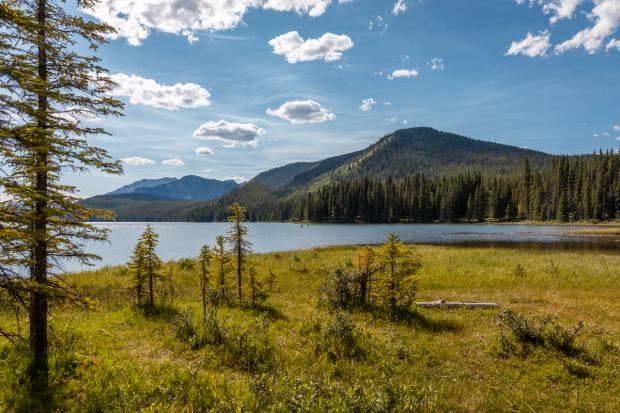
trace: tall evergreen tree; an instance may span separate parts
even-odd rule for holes
[[[203,322],[206,322],[207,318],[207,293],[209,278],[209,269],[210,263],[212,256],[212,252],[208,245],[201,246],[201,248],[199,256],[199,260],[201,273],[200,284],[203,312]]]
[[[3,201],[0,213],[0,235],[4,249],[0,259],[15,273],[29,272],[29,282],[15,281],[14,277],[2,287],[11,290],[14,281],[20,284],[20,290],[28,296],[14,297],[18,302],[27,303],[30,325],[31,372],[34,389],[45,389],[48,384],[48,319],[50,300],[75,298],[57,278],[61,272],[58,263],[71,258],[87,264],[97,257],[85,251],[88,241],[105,239],[105,232],[84,222],[97,213],[80,206],[75,187],[60,183],[65,172],[83,171],[92,168],[114,174],[121,173],[120,164],[110,160],[106,151],[89,145],[87,137],[105,133],[103,129],[90,127],[83,122],[84,118],[120,114],[121,103],[108,96],[112,83],[96,57],[79,55],[77,43],[85,43],[93,54],[112,30],[109,26],[92,22],[68,13],[60,0],[13,0],[0,2],[0,69],[0,161],[4,173],[0,180],[0,187],[10,200]],[[77,0],[78,7],[92,8],[96,0]]]
[[[148,284],[148,305],[152,307],[155,303],[154,299],[155,295],[155,284],[161,277],[160,270],[163,262],[156,252],[156,248],[159,242],[159,236],[150,225],[147,225],[143,233],[138,241],[138,245],[140,245],[139,251],[141,255],[141,261],[144,266],[143,270],[145,278]]]
[[[240,306],[243,302],[243,294],[242,290],[243,282],[243,276],[246,270],[248,255],[252,253],[252,244],[247,238],[248,230],[244,223],[245,223],[246,210],[237,203],[233,203],[229,208],[229,215],[228,220],[231,224],[227,240],[229,244],[231,253],[235,263],[235,268],[237,279],[237,293]]]
[[[225,295],[227,286],[226,283],[226,278],[227,266],[230,261],[230,257],[228,252],[225,247],[226,239],[223,235],[218,235],[216,238],[216,245],[212,251],[212,253],[216,266],[218,273],[219,279],[220,293],[223,297]]]

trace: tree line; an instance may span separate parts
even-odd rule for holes
[[[279,200],[270,200],[248,206],[248,218],[253,221],[300,221],[342,223],[375,223],[408,222],[412,223],[505,221],[530,220],[567,222],[581,220],[604,221],[620,217],[620,155],[610,151],[591,155],[569,156],[556,156],[549,167],[533,168],[526,157],[520,173],[506,176],[485,174],[481,172],[470,172],[447,176],[429,176],[423,173],[416,173],[400,179],[367,177],[333,182],[317,189]],[[224,210],[217,204],[202,209],[198,215],[192,215],[192,220],[213,221],[222,220]]]

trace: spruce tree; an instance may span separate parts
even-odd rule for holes
[[[237,293],[240,306],[243,302],[243,294],[242,290],[243,282],[243,276],[246,270],[248,255],[252,253],[252,246],[251,242],[247,240],[248,230],[244,223],[245,219],[246,210],[237,203],[233,203],[229,208],[229,215],[228,220],[231,224],[227,240],[230,247],[230,252],[234,260],[237,279]]]
[[[413,277],[419,266],[419,264],[411,254],[395,233],[390,233],[381,249],[381,253],[380,257],[385,276],[384,281],[384,299],[390,311],[394,312],[402,309],[406,309],[410,306],[415,294],[415,283]]]
[[[206,322],[207,316],[207,293],[209,278],[209,268],[212,255],[212,252],[208,245],[205,245],[201,247],[199,258],[201,274],[200,283],[201,293],[203,312],[203,321]]]
[[[58,262],[68,259],[89,263],[98,258],[84,249],[88,242],[106,239],[106,232],[84,222],[100,213],[79,205],[75,187],[66,184],[61,180],[67,172],[81,172],[92,168],[107,173],[117,174],[122,172],[120,164],[110,160],[107,152],[88,143],[89,136],[104,134],[105,130],[86,125],[83,119],[118,114],[123,105],[106,94],[111,90],[112,82],[93,54],[112,30],[109,26],[92,22],[68,13],[61,0],[13,0],[0,2],[0,68],[0,162],[4,172],[0,180],[0,188],[9,199],[3,202],[0,214],[0,236],[3,248],[0,267],[9,268],[8,281],[1,285],[16,302],[28,307],[30,331],[29,338],[33,390],[44,390],[48,384],[48,319],[50,304],[57,299],[75,301],[76,296],[59,277],[63,274]],[[77,0],[78,7],[92,8],[95,0]],[[27,282],[10,275],[16,274],[30,274]],[[89,55],[80,54],[84,43]],[[22,293],[15,294],[16,282]]]
[[[212,251],[212,253],[218,273],[219,278],[220,294],[224,297],[226,293],[226,277],[227,267],[230,261],[230,257],[225,247],[226,239],[223,235],[218,235],[216,238],[216,245]]]
[[[161,278],[162,278],[159,272],[163,262],[156,252],[156,248],[159,242],[159,236],[150,225],[146,226],[145,230],[138,241],[138,245],[140,245],[139,251],[141,255],[141,260],[144,266],[143,268],[144,276],[148,284],[148,304],[151,308],[154,306],[155,288],[155,283]]]

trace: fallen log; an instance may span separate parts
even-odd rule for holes
[[[444,300],[437,300],[430,302],[417,302],[416,306],[424,308],[478,308],[487,309],[496,308],[500,305],[496,303],[486,302],[448,302]]]

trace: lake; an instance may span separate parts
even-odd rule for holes
[[[404,242],[426,244],[443,244],[503,246],[533,248],[561,248],[602,249],[615,248],[620,245],[614,240],[598,237],[578,237],[566,235],[570,232],[587,228],[590,226],[561,225],[481,224],[316,224],[304,225],[288,223],[248,223],[250,238],[254,245],[254,250],[259,253],[302,249],[335,245],[362,244],[374,244],[381,243],[390,231],[397,233]],[[164,260],[170,260],[197,256],[200,246],[206,243],[213,245],[216,235],[225,234],[229,228],[228,223],[150,223],[161,236],[158,252]],[[117,265],[127,263],[137,239],[144,229],[147,223],[117,223],[97,223],[96,226],[110,229],[109,243],[92,243],[88,250],[102,257],[102,261],[98,262],[95,268],[107,265]],[[76,263],[69,263],[64,267],[68,271],[77,271],[84,269]]]

